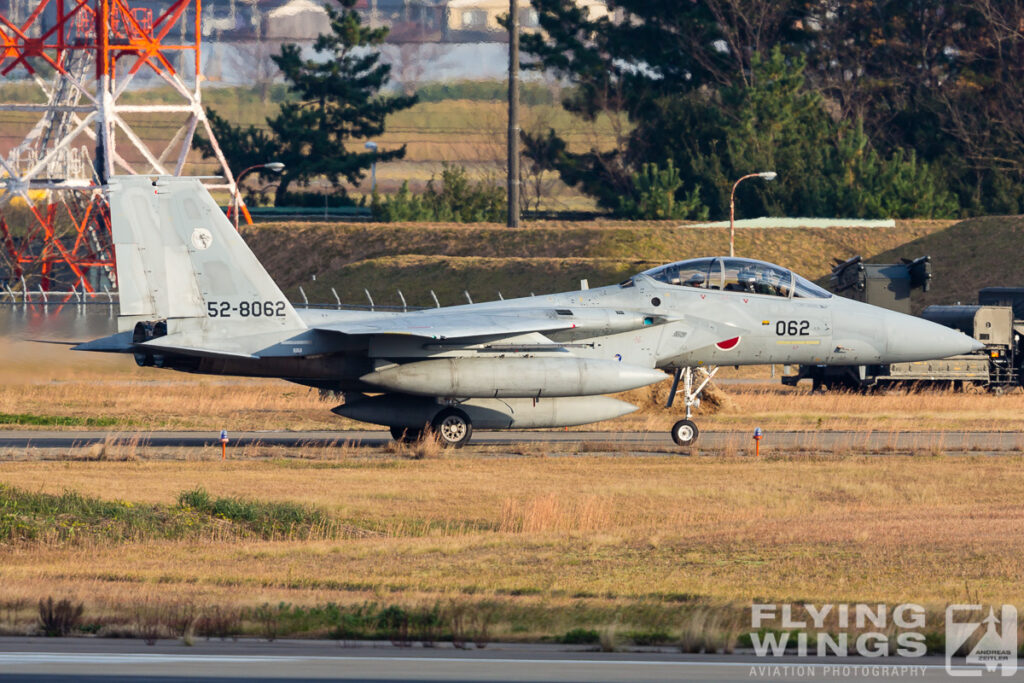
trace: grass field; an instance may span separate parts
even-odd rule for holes
[[[258,635],[261,624],[253,611],[263,605],[315,607],[332,603],[349,612],[364,604],[487,615],[489,638],[520,640],[557,639],[574,629],[660,639],[673,644],[695,629],[713,638],[738,637],[749,602],[918,602],[934,612],[957,600],[1024,603],[1020,498],[1024,491],[1020,457],[818,458],[752,460],[739,458],[512,457],[465,452],[419,461],[342,450],[330,459],[250,461],[19,462],[3,466],[5,520],[20,513],[23,526],[47,515],[79,533],[8,539],[2,571],[8,631],[29,629],[35,601],[50,595],[85,602],[87,618],[114,634],[139,629],[139,610],[172,605],[235,611],[241,629]],[[182,494],[199,488],[257,511],[297,505],[330,521],[315,532],[299,524],[275,536],[240,532],[239,512],[213,517],[181,504]],[[131,534],[95,531],[88,505],[58,495],[71,490],[100,509],[136,509]],[[34,514],[12,506],[10,500],[33,501]],[[324,635],[325,625],[318,622],[298,635]],[[52,515],[41,501],[70,512]],[[193,531],[178,529],[191,514]]]

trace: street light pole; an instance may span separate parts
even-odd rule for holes
[[[737,186],[744,180],[749,178],[758,177],[769,181],[773,180],[777,177],[777,173],[773,171],[748,174],[741,177],[733,185],[730,197],[730,234],[729,253],[730,257],[734,257],[734,233],[735,211],[735,203],[734,199]]]
[[[235,191],[233,199],[234,226],[237,232],[239,226],[240,190],[242,178],[251,171],[264,168],[278,174],[284,169],[285,165],[280,162],[268,162],[270,163],[254,165],[242,171],[235,179]],[[251,224],[251,218],[247,216],[247,222]]]
[[[508,96],[507,173],[507,227],[516,228],[520,226],[520,193],[519,148],[520,127],[519,118],[519,84],[518,80],[519,62],[519,19],[518,0],[509,0],[509,73]]]
[[[371,195],[375,193],[376,189],[376,168],[378,144],[373,141],[367,141],[364,145],[365,148],[372,151],[373,157],[371,168]]]

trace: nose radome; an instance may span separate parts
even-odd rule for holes
[[[924,319],[893,312],[887,316],[885,328],[887,332],[887,355],[892,362],[930,360],[969,353],[985,348],[980,342],[958,331]]]

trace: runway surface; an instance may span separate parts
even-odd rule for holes
[[[895,677],[929,681],[949,680],[942,657],[903,659],[757,657],[752,654],[718,655],[684,655],[667,649],[656,652],[600,653],[565,646],[493,644],[482,650],[456,650],[447,644],[434,648],[399,648],[388,645],[344,645],[331,641],[198,641],[191,648],[178,641],[161,641],[151,647],[140,640],[0,638],[0,680],[76,681],[146,680],[150,681],[289,680],[398,681],[461,682],[469,681],[580,682],[603,683],[708,680],[726,681],[871,680],[889,680]]]
[[[785,450],[815,450],[829,452],[891,453],[896,452],[932,452],[989,454],[1024,451],[1024,432],[874,432],[830,431],[826,432],[767,432],[762,443],[762,449]],[[122,440],[138,440],[140,446],[163,447],[219,447],[219,432],[154,431],[150,432],[60,431],[0,430],[0,448],[28,448],[51,449],[80,447],[103,441],[112,435]],[[625,452],[649,449],[678,449],[666,432],[553,431],[474,431],[471,443],[477,445],[549,444],[554,452],[561,446],[584,444],[605,444],[617,447]],[[258,444],[297,448],[305,446],[328,446],[346,443],[359,446],[380,447],[392,440],[386,431],[316,431],[294,432],[229,432],[229,448]],[[709,449],[724,448],[741,449],[752,445],[752,434],[741,432],[702,432],[697,447]]]

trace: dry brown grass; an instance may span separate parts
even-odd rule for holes
[[[212,495],[311,504],[360,534],[308,540],[163,541],[18,544],[7,548],[0,564],[6,600],[34,601],[51,594],[86,602],[90,614],[124,615],[140,605],[182,602],[238,608],[283,601],[298,604],[381,602],[414,605],[453,600],[494,601],[524,614],[557,613],[559,621],[542,620],[525,631],[506,622],[495,625],[495,638],[537,637],[575,626],[582,610],[611,616],[625,610],[672,619],[671,632],[691,635],[691,647],[719,651],[732,647],[734,606],[763,601],[917,602],[938,610],[949,601],[1024,602],[1024,554],[1022,457],[873,458],[829,455],[819,458],[615,458],[581,455],[569,458],[504,457],[460,452],[441,459],[416,460],[384,454],[370,458],[221,461],[54,461],[5,463],[3,482],[26,490],[57,493],[67,489],[107,499],[173,504],[179,492],[203,485]]]
[[[568,500],[552,493],[539,497],[533,497],[525,501],[520,501],[510,498],[505,500],[502,507],[499,530],[506,533],[578,532],[583,531],[594,531],[607,528],[611,525],[609,502],[595,497],[589,497],[577,500]]]
[[[384,448],[384,452],[404,458],[416,460],[429,459],[437,459],[443,457],[446,450],[436,438],[428,433],[411,443],[393,441],[386,444]]]
[[[106,356],[74,352],[62,347],[22,342],[5,343],[4,357],[0,362],[0,413],[84,418],[99,417],[117,420],[114,429],[191,429],[232,431],[270,429],[338,429],[354,423],[336,418],[328,411],[335,403],[321,399],[317,391],[276,380],[202,376],[137,367],[130,356]],[[8,430],[18,425],[4,425]]]
[[[140,439],[139,435],[135,435],[124,438],[119,437],[115,434],[109,434],[103,441],[80,449],[73,449],[61,454],[63,460],[83,460],[132,462],[138,460],[139,455]]]
[[[946,602],[962,596],[965,581],[986,601],[1024,601],[1018,578],[1024,572],[1021,497],[1024,491],[1020,457],[917,459],[838,458],[825,461],[574,457],[509,459],[467,457],[420,461],[398,460],[330,465],[270,462],[11,463],[5,467],[4,483],[54,493],[67,488],[103,498],[172,503],[180,491],[203,485],[214,495],[303,502],[322,507],[347,524],[380,530],[370,538],[339,541],[226,543],[214,546],[161,542],[87,548],[43,546],[18,549],[3,561],[5,585],[17,595],[31,595],[50,583],[84,594],[117,595],[160,581],[168,591],[198,592],[216,600],[263,600],[361,599],[384,592],[414,597],[460,594],[557,596],[590,595],[621,602],[684,594],[710,600],[791,599]]]
[[[723,384],[718,387],[725,395],[725,401],[715,406],[703,405],[696,412],[698,423],[704,431],[740,431],[748,434],[757,426],[774,431],[852,431],[864,434],[871,432],[937,431],[1024,431],[1024,393],[1018,392],[999,396],[987,393],[967,393],[944,389],[919,390],[900,388],[869,394],[839,391],[824,393],[812,393],[808,384],[792,388],[773,383],[759,384]],[[641,412],[605,424],[623,429],[666,430],[685,411],[679,399],[671,411],[663,408],[668,382],[651,388],[632,391],[620,397],[641,406]]]

